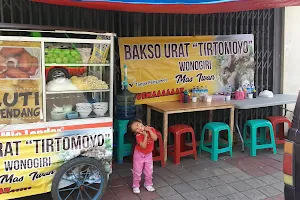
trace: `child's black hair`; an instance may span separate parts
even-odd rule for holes
[[[127,125],[127,134],[132,135],[136,134],[133,132],[131,127],[133,123],[134,123],[138,122],[143,123],[142,120],[138,119],[133,119],[129,121]]]
[[[142,120],[138,119],[133,119],[129,121],[127,125],[127,134],[130,138],[131,136],[132,142],[132,150],[133,152],[136,145],[135,133],[133,132],[131,127],[133,123],[134,123],[138,122],[143,123]]]

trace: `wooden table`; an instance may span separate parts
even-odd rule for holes
[[[176,101],[172,102],[167,102],[155,103],[147,104],[147,123],[150,127],[151,123],[151,110],[154,110],[163,114],[163,125],[164,147],[164,151],[165,161],[167,161],[167,152],[168,130],[168,114],[183,113],[189,112],[204,111],[211,111],[210,114],[211,114],[213,110],[228,109],[230,109],[230,123],[229,125],[231,130],[231,134],[233,137],[234,121],[234,106],[233,104],[229,102],[219,101],[214,101],[210,103],[205,102],[187,103],[182,103],[179,101]],[[211,120],[211,115],[210,118]]]

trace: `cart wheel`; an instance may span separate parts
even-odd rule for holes
[[[103,196],[107,186],[107,174],[104,169],[101,165],[101,163],[94,159],[86,157],[80,157],[69,161],[60,167],[54,177],[52,184],[51,193],[53,200],[100,200]]]
[[[62,68],[54,68],[52,69],[51,69],[48,75],[48,79],[46,80],[50,81],[58,78],[70,78],[70,76],[66,69]]]

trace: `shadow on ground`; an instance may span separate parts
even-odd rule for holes
[[[154,172],[154,184],[156,191],[151,193],[142,188],[140,195],[134,195],[131,190],[132,179],[131,164],[129,161],[125,161],[123,165],[113,164],[113,173],[110,179],[108,188],[104,196],[103,200],[163,200],[251,200],[258,200],[262,199],[269,200],[284,200],[283,193],[284,189],[282,168],[283,152],[283,146],[278,146],[278,154],[274,155],[270,150],[259,150],[256,157],[250,157],[248,152],[242,153],[238,147],[234,148],[232,159],[227,153],[220,156],[218,162],[211,162],[209,154],[203,153],[196,161],[191,157],[182,158],[180,165],[173,165],[170,159],[165,168],[161,168],[159,163],[155,163]],[[17,199],[18,200],[52,200],[50,193],[46,194]]]

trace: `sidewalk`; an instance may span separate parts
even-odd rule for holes
[[[205,153],[200,156],[197,161],[191,158],[182,159],[180,166],[175,166],[170,161],[165,169],[155,165],[154,172],[154,185],[157,190],[153,193],[148,192],[143,189],[140,195],[136,195],[132,194],[131,189],[132,178],[131,173],[131,164],[127,163],[120,165],[115,165],[109,189],[105,195],[104,200],[136,200],[140,199],[145,200],[160,199],[171,200],[209,200],[213,199],[218,200],[257,200],[262,199],[271,200],[284,200],[283,192],[284,185],[282,181],[283,179],[282,167],[283,151],[283,146],[278,146],[278,155],[274,155],[271,151],[260,150],[257,157],[250,157],[247,152],[241,153],[239,148],[234,150],[233,159],[226,155],[220,157],[219,161],[215,162],[210,161],[209,155]]]
[[[177,166],[168,161],[166,168],[162,168],[156,163],[154,169],[154,185],[156,188],[156,192],[148,192],[143,188],[140,195],[133,195],[131,188],[132,181],[131,162],[126,162],[121,165],[115,164],[108,188],[103,200],[162,200],[255,200],[263,199],[268,200],[284,200],[283,192],[284,190],[282,167],[283,151],[283,146],[278,146],[278,154],[274,155],[272,151],[264,150],[259,150],[256,157],[250,157],[248,152],[241,153],[240,148],[235,148],[233,154],[233,159],[226,154],[220,157],[218,162],[214,162],[210,161],[209,154],[204,153],[199,157],[197,161],[190,157],[182,159],[180,165]],[[51,200],[50,194],[44,194],[26,198],[18,199],[21,200]]]

